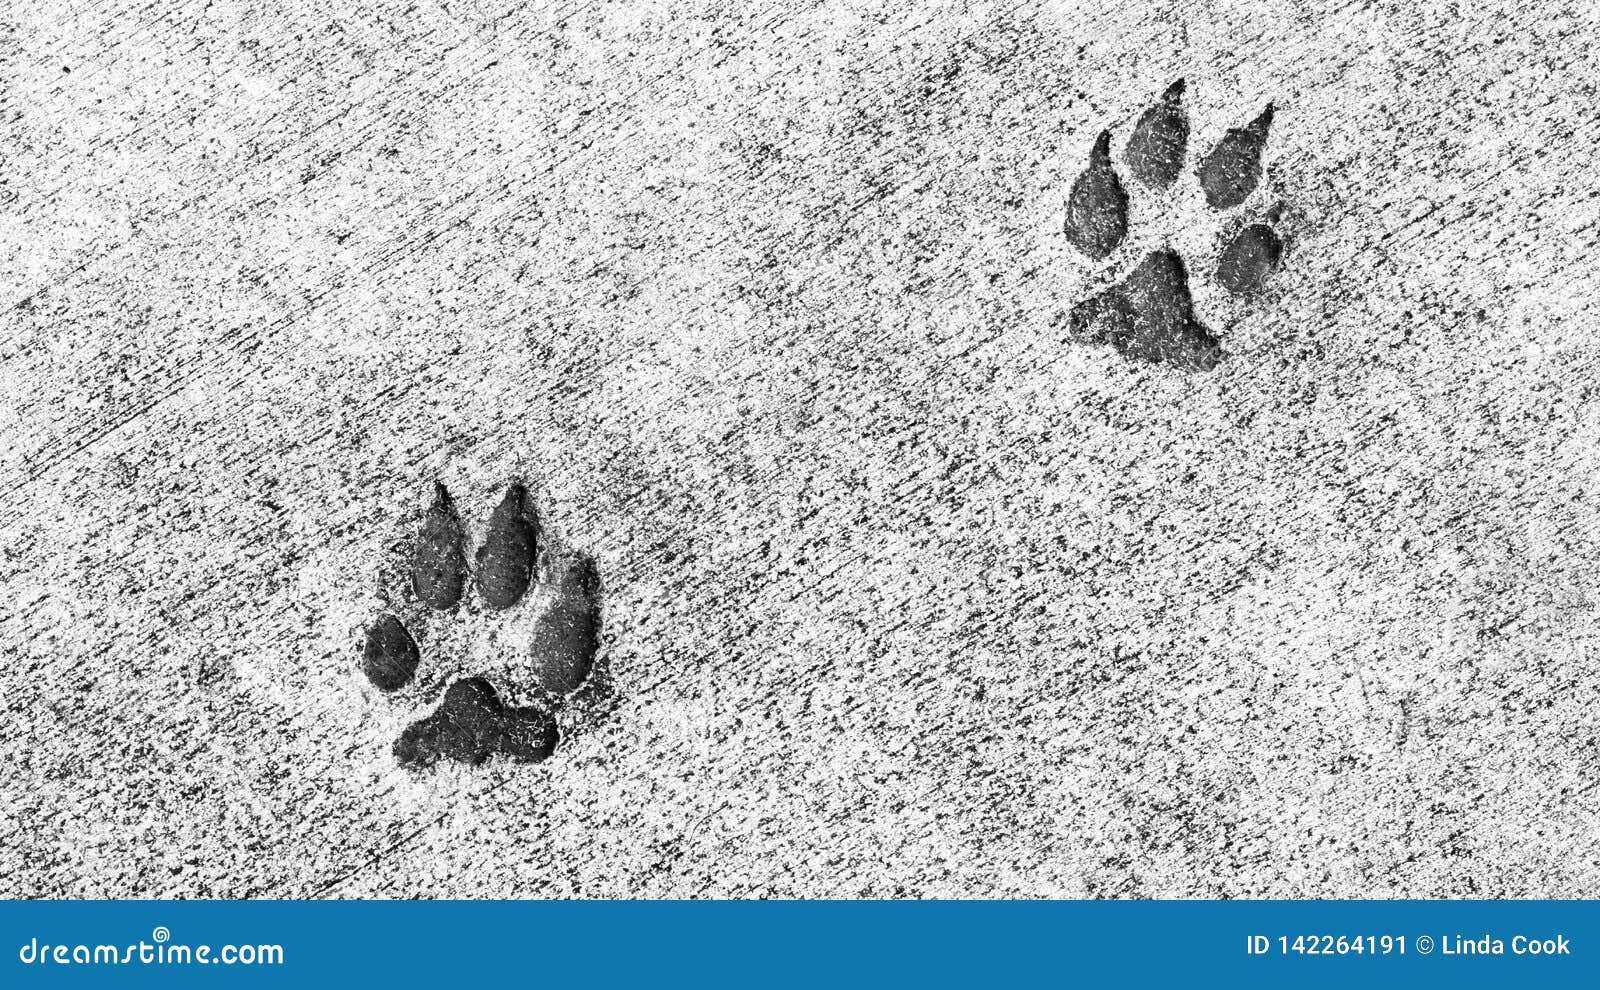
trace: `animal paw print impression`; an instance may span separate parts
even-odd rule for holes
[[[1075,305],[1069,318],[1075,339],[1107,344],[1128,358],[1159,363],[1186,370],[1210,371],[1224,356],[1219,342],[1195,316],[1186,263],[1170,246],[1148,253],[1121,281]],[[1102,130],[1090,151],[1088,164],[1073,184],[1066,205],[1065,236],[1078,251],[1097,261],[1110,257],[1128,236],[1130,197],[1111,159],[1112,132]],[[1181,177],[1191,128],[1183,104],[1184,84],[1180,79],[1138,118],[1121,159],[1134,180],[1151,191],[1167,190]],[[1245,204],[1259,184],[1273,109],[1270,105],[1246,126],[1230,129],[1197,166],[1196,175],[1208,208],[1221,213]],[[1214,274],[1218,283],[1229,292],[1243,297],[1258,293],[1280,264],[1284,246],[1273,226],[1277,219],[1276,209],[1262,221],[1243,226],[1220,251]]]
[[[563,699],[588,681],[600,643],[600,589],[596,567],[587,555],[550,548],[542,537],[538,517],[524,485],[513,482],[486,521],[480,546],[468,564],[468,534],[454,501],[443,485],[436,485],[433,499],[385,581],[385,595],[393,610],[376,618],[366,630],[360,666],[373,687],[389,695],[411,686],[424,659],[413,629],[427,630],[426,642],[503,658],[510,653],[515,669],[529,673],[532,684],[522,690],[538,703],[521,706],[508,704],[489,677],[478,671],[450,682],[435,710],[404,729],[392,750],[403,765],[424,767],[446,758],[475,766],[496,755],[520,762],[541,762],[554,752],[560,737],[556,716]]]

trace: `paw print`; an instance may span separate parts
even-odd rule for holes
[[[552,754],[561,736],[557,720],[579,690],[592,684],[601,631],[600,584],[593,560],[585,554],[550,546],[524,484],[512,482],[488,518],[470,568],[467,555],[469,537],[454,500],[441,483],[416,527],[393,544],[379,585],[389,608],[366,628],[360,668],[377,691],[392,695],[410,686],[423,664],[418,637],[441,652],[468,652],[481,664],[533,682],[517,690],[531,704],[509,705],[482,670],[449,682],[436,709],[406,727],[394,744],[393,753],[404,766],[425,767],[445,758],[475,766],[496,755],[520,762],[540,762]]]
[[[1166,247],[1148,253],[1121,281],[1075,305],[1069,318],[1075,339],[1108,344],[1126,357],[1191,370],[1211,370],[1223,357],[1220,343],[1195,316],[1186,263],[1177,251]],[[1067,201],[1065,235],[1075,248],[1096,261],[1108,259],[1129,233],[1129,194],[1111,160],[1111,131],[1102,131],[1090,152],[1088,165],[1074,183]],[[1173,187],[1183,171],[1189,136],[1189,121],[1183,106],[1184,83],[1180,79],[1138,118],[1122,157],[1127,170],[1138,183],[1155,193]],[[1273,109],[1271,105],[1245,126],[1230,129],[1196,167],[1199,188],[1210,210],[1228,211],[1245,203],[1259,184]],[[1276,206],[1263,221],[1242,226],[1220,251],[1214,276],[1228,292],[1245,297],[1259,292],[1281,263],[1284,245],[1273,226],[1280,220]]]

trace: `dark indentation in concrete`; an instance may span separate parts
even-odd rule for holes
[[[594,561],[586,555],[579,555],[555,565],[562,570],[554,577],[555,597],[548,611],[541,618],[533,636],[532,659],[537,680],[544,689],[553,693],[566,694],[579,687],[590,674],[598,650],[601,625],[599,580]]]
[[[537,518],[528,502],[526,488],[520,484],[512,484],[490,517],[483,545],[476,554],[476,583],[480,595],[486,603],[495,608],[505,608],[518,603],[529,586],[536,559],[537,545]]]
[[[394,754],[402,764],[425,767],[445,758],[476,765],[499,753],[519,762],[538,762],[548,757],[557,746],[558,732],[553,716],[539,708],[518,708],[505,706],[491,684],[482,677],[470,677],[451,684],[436,712],[408,726],[394,745]]]
[[[425,515],[419,530],[412,563],[412,582],[414,591],[420,601],[436,610],[454,608],[462,598],[467,570],[462,526],[452,499],[443,485],[436,483],[435,499]]]
[[[1090,342],[1107,343],[1128,358],[1166,364],[1183,370],[1206,371],[1214,367],[1222,358],[1220,343],[1194,317],[1185,266],[1176,252],[1166,249],[1151,253],[1119,284],[1078,304],[1070,314],[1073,336]]]
[[[1065,232],[1070,242],[1081,251],[1092,258],[1101,259],[1107,256],[1121,243],[1128,230],[1128,196],[1111,163],[1109,152],[1111,132],[1103,130],[1093,147],[1087,168],[1076,179],[1068,199]]]
[[[1257,222],[1242,229],[1224,249],[1219,260],[1216,277],[1218,282],[1227,290],[1237,295],[1250,295],[1260,291],[1268,277],[1276,271],[1281,261],[1283,246],[1281,240],[1271,226]]]
[[[1180,79],[1168,88],[1157,103],[1145,111],[1136,124],[1125,151],[1124,159],[1135,178],[1149,188],[1166,188],[1174,182],[1182,169],[1189,133],[1189,123],[1181,102],[1185,82]]]
[[[1261,161],[1274,111],[1270,103],[1259,116],[1244,128],[1231,128],[1199,166],[1199,180],[1209,205],[1217,209],[1226,209],[1239,205],[1254,190],[1262,174]]]
[[[362,670],[373,685],[385,692],[395,691],[411,680],[418,666],[420,657],[416,643],[399,619],[392,615],[384,615],[371,625],[367,631],[363,652]]]

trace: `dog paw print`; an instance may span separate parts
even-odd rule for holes
[[[1130,359],[1161,363],[1187,370],[1211,370],[1224,356],[1219,340],[1195,317],[1187,266],[1178,252],[1165,246],[1150,252],[1119,282],[1075,305],[1070,318],[1074,338],[1109,345]],[[1067,203],[1064,235],[1077,250],[1097,262],[1109,258],[1129,235],[1130,196],[1112,160],[1112,132],[1102,130],[1091,149],[1088,164],[1074,182]],[[1182,175],[1188,149],[1190,125],[1183,103],[1184,83],[1180,79],[1137,119],[1121,158],[1135,182],[1156,193],[1172,187]],[[1208,209],[1218,212],[1230,211],[1246,203],[1259,184],[1273,109],[1271,105],[1245,126],[1230,129],[1198,163],[1195,176]],[[1258,293],[1281,263],[1284,245],[1274,227],[1279,219],[1276,207],[1264,219],[1241,227],[1220,251],[1213,275],[1226,291],[1242,297]]]
[[[475,766],[497,755],[519,762],[539,762],[553,754],[561,735],[557,719],[576,692],[592,683],[601,630],[600,581],[590,556],[550,545],[525,486],[513,482],[489,515],[469,565],[469,535],[455,502],[443,485],[436,485],[432,501],[414,528],[393,545],[381,584],[388,609],[366,628],[359,665],[375,689],[390,696],[411,687],[420,670],[434,669],[431,695],[447,682],[437,707],[404,729],[392,747],[395,757],[404,765],[423,768],[445,758]],[[446,654],[465,652],[500,672],[505,683],[521,677],[516,691],[531,703],[510,704],[482,669],[459,676],[425,664],[419,640]]]

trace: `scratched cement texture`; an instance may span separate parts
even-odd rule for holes
[[[834,3],[454,0],[0,0],[0,893],[15,897],[1589,896],[1600,886],[1600,280],[1595,273],[1600,9],[1589,3],[1413,0]],[[383,694],[362,675],[363,631],[406,596],[394,576],[438,481],[450,491],[472,544],[511,481],[526,483],[546,547],[538,586],[504,612],[471,604],[414,619],[421,663],[411,684]],[[1221,346],[1213,365],[1152,362],[1074,331],[1074,308],[1168,246],[1183,263],[1198,329]],[[454,682],[478,675],[510,705],[552,710],[561,738],[549,760],[401,765],[393,743]],[[577,553],[594,560],[602,628],[595,668],[571,696],[542,690],[537,626],[562,598],[555,563]],[[1069,199],[1102,129],[1127,200],[1126,236],[1099,261],[1065,237]],[[1178,180],[1155,191],[1134,181],[1122,154],[1136,122],[1180,78],[1191,132]],[[1259,186],[1240,206],[1213,208],[1195,176],[1207,152],[1273,105]],[[1283,239],[1282,265],[1248,298],[1218,287],[1217,259],[1237,230],[1262,221]]]

